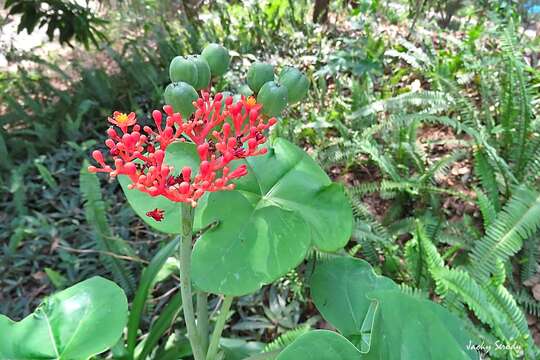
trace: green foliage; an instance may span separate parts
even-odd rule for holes
[[[4,5],[4,9],[9,9],[9,15],[22,14],[17,30],[19,32],[25,30],[30,34],[38,28],[47,26],[46,34],[51,41],[58,32],[60,44],[73,45],[69,42],[74,38],[88,48],[90,42],[97,47],[100,42],[107,39],[104,33],[101,29],[107,21],[96,16],[92,12],[89,8],[70,1],[48,0],[41,1],[15,0],[7,0]]]
[[[47,298],[32,314],[17,323],[2,315],[0,317],[0,328],[4,334],[11,334],[0,339],[0,355],[4,358],[44,358],[71,359],[85,359],[109,349],[119,338],[125,325],[127,317],[127,300],[122,290],[116,285],[110,281],[100,277],[94,277],[53,295]]]
[[[316,330],[306,333],[297,339],[277,356],[276,360],[291,360],[296,359],[300,360],[316,358],[322,360],[352,360],[360,358],[361,354],[355,346],[345,338],[334,332],[326,330]]]
[[[266,155],[246,159],[250,172],[238,181],[235,190],[210,194],[208,201],[198,206],[196,227],[202,227],[217,220],[219,225],[201,236],[195,244],[193,256],[193,276],[196,286],[207,291],[238,295],[254,291],[262,285],[278,279],[303,260],[308,250],[312,246],[324,251],[334,251],[342,247],[349,239],[352,222],[351,211],[341,186],[332,183],[328,177],[305,152],[283,139],[276,139]],[[235,212],[222,212],[227,207],[234,207]]]
[[[361,358],[371,359],[394,358],[429,359],[432,353],[442,350],[448,358],[462,359],[479,358],[473,350],[467,350],[465,345],[471,340],[470,334],[464,333],[461,321],[445,309],[432,302],[402,293],[394,282],[385,277],[376,276],[371,268],[367,263],[357,259],[342,257],[334,257],[325,261],[317,267],[311,281],[313,300],[323,316],[335,326],[341,334],[351,340],[362,354]],[[302,337],[289,346],[293,348],[304,341]],[[402,349],[399,355],[391,351],[397,348]],[[343,349],[348,349],[346,345],[341,345]]]
[[[269,161],[270,155],[252,161],[266,172],[263,178],[242,180],[237,191],[200,198],[197,225],[197,279],[214,291],[244,294],[270,282],[254,294],[235,300],[235,312],[220,344],[226,359],[242,359],[248,356],[280,356],[296,358],[322,356],[338,358],[331,343],[350,350],[355,359],[393,353],[379,338],[406,345],[419,359],[430,346],[465,348],[445,338],[460,338],[450,331],[457,317],[473,343],[519,345],[525,352],[492,350],[490,358],[538,358],[524,313],[539,317],[540,307],[527,288],[538,274],[538,193],[540,155],[537,41],[529,39],[514,2],[465,2],[409,1],[409,10],[414,18],[407,20],[403,9],[380,1],[330,3],[328,24],[323,28],[305,19],[313,4],[307,1],[273,0],[248,4],[244,1],[183,2],[178,9],[166,1],[104,3],[110,23],[102,23],[83,7],[79,17],[35,7],[39,2],[25,2],[20,27],[30,30],[58,15],[61,22],[48,26],[59,29],[60,39],[97,43],[104,52],[88,52],[68,68],[57,58],[7,50],[6,58],[19,69],[1,74],[0,91],[4,106],[0,108],[1,207],[0,235],[5,244],[0,270],[1,297],[18,301],[0,302],[3,311],[19,316],[33,306],[35,285],[62,287],[96,273],[109,273],[128,292],[133,292],[137,268],[129,262],[150,260],[163,236],[153,235],[133,215],[112,183],[100,188],[95,176],[78,170],[87,145],[79,145],[106,127],[106,117],[112,110],[135,111],[144,125],[150,108],[158,108],[168,79],[168,61],[176,56],[199,53],[205,43],[219,42],[236,51],[204,50],[200,59],[211,57],[214,76],[228,69],[213,89],[253,94],[242,90],[239,78],[257,58],[282,68],[291,65],[303,70],[310,90],[305,100],[288,106],[270,138],[285,137],[308,150],[335,182],[343,182],[354,214],[329,214],[318,209],[348,204],[340,189],[319,171],[321,182],[292,181],[288,190],[289,177],[305,179],[309,157],[267,189],[264,180],[280,173],[274,162],[288,163],[285,156]],[[134,298],[126,342],[119,341],[113,357],[173,359],[192,355],[183,331],[171,331],[183,302],[166,279],[177,271],[176,264],[167,269],[168,259],[176,249],[175,240],[166,244],[146,269]],[[169,234],[179,233],[180,206],[127,189],[127,179],[119,178],[131,206],[147,226]],[[306,331],[321,321],[302,296],[294,294],[289,279],[276,280],[296,265],[295,275],[308,279],[313,269],[311,294],[322,315],[346,336]],[[318,250],[335,250],[368,260],[357,268],[331,265],[334,257]],[[365,298],[366,286],[380,279],[376,271],[400,286]],[[190,163],[197,153],[173,144],[167,154],[174,163]],[[401,314],[421,313],[417,322],[433,324],[432,334]],[[160,223],[145,215],[155,208],[165,209],[166,217]],[[65,38],[77,22],[86,36]],[[311,203],[297,194],[306,189],[321,200]],[[101,42],[99,32],[106,28],[114,46]],[[430,297],[455,315],[441,315]],[[390,22],[409,29],[410,34],[394,32]],[[76,186],[79,178],[84,207],[82,212]],[[210,79],[192,84],[198,90],[207,87]],[[78,14],[78,5],[60,3]],[[268,231],[267,224],[280,225],[282,230]],[[196,73],[210,76],[203,63]],[[330,291],[321,291],[321,282],[329,283]],[[216,307],[218,299],[210,297],[210,308]],[[347,288],[349,296],[333,296]],[[277,338],[260,353],[269,338]],[[233,221],[244,230],[231,229]],[[352,242],[347,243],[352,225]]]
[[[126,262],[115,256],[127,256],[135,254],[124,239],[114,236],[109,225],[106,214],[106,206],[102,198],[98,175],[87,172],[88,162],[84,161],[80,176],[80,189],[84,204],[86,220],[93,228],[98,251],[102,251],[101,260],[112,274],[115,280],[124,290],[128,294],[133,294],[136,281]]]
[[[496,261],[505,261],[520,250],[523,244],[523,240],[528,238],[535,233],[540,225],[540,198],[538,193],[530,189],[521,187],[513,191],[514,194],[502,210],[486,230],[486,235],[480,240],[476,242],[471,254],[471,272],[475,278],[481,281],[488,279],[491,274],[495,273],[496,267]]]

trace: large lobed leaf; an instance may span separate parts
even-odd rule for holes
[[[342,336],[334,332],[326,330],[316,330],[307,333],[299,338],[281,352],[275,360],[355,360],[362,359],[362,355],[352,343]]]
[[[100,277],[93,277],[51,296],[41,303],[34,313],[19,322],[15,322],[0,314],[0,359],[67,359],[72,360],[87,359],[106,350],[117,342],[127,321],[127,299],[122,289],[112,282]]]
[[[181,218],[181,204],[173,202],[162,196],[154,197],[135,189],[128,189],[128,186],[131,182],[127,176],[121,174],[118,179],[130,205],[139,217],[149,225],[159,231],[167,233],[178,234],[181,232],[180,220]],[[175,142],[167,147],[165,159],[165,163],[175,168],[175,174],[178,174],[184,166],[190,166],[193,170],[194,175],[198,171],[199,163],[199,158],[194,144],[182,142]],[[164,210],[165,218],[161,221],[157,221],[150,217],[146,216],[146,213],[156,208]]]
[[[248,166],[248,175],[238,180],[234,191],[212,193],[200,200],[195,217],[195,227],[200,228],[217,221],[220,225],[205,233],[195,244],[192,263],[193,280],[198,288],[210,292],[231,295],[243,295],[257,290],[261,285],[269,283],[282,276],[302,261],[311,245],[323,251],[334,251],[344,246],[349,239],[352,229],[352,211],[341,185],[332,183],[324,171],[303,151],[286,140],[276,139],[266,154],[234,162],[233,167],[243,163]],[[139,191],[127,189],[128,178],[120,179],[130,204],[144,221],[158,230],[170,233],[178,233],[180,229],[180,205],[161,197],[153,198]],[[166,162],[174,166],[178,172],[186,163],[195,168],[198,162],[194,144],[174,143],[167,148]],[[158,223],[144,214],[157,207],[165,210],[165,219]]]
[[[358,359],[406,359],[415,360],[443,358],[448,359],[474,359],[479,358],[475,352],[466,348],[473,339],[465,330],[461,320],[436,303],[403,293],[390,279],[375,275],[370,265],[363,260],[347,257],[334,257],[325,260],[317,266],[311,280],[311,290],[314,302],[325,319],[332,323],[339,331],[356,345],[362,354]]]
[[[207,204],[200,208],[201,225],[216,221],[220,223],[219,227],[205,233],[195,244],[192,267],[194,281],[200,289],[210,292],[232,295],[242,295],[255,291],[262,285],[273,281],[282,276],[302,261],[311,245],[325,251],[334,251],[346,245],[352,230],[352,211],[342,187],[333,183],[319,166],[302,150],[285,140],[277,139],[266,155],[247,159],[248,175],[238,181],[235,191],[210,194]]]

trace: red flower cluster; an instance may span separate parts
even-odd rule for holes
[[[171,201],[180,202],[189,202],[195,207],[198,199],[205,193],[233,189],[234,185],[229,182],[247,174],[246,165],[241,165],[233,169],[229,166],[232,160],[266,153],[266,148],[258,148],[267,140],[264,131],[276,123],[276,118],[264,119],[260,112],[262,107],[253,98],[243,98],[234,104],[232,96],[225,98],[219,93],[212,97],[206,92],[202,92],[202,96],[194,102],[195,112],[189,119],[183,119],[179,113],[174,113],[171,106],[164,106],[166,117],[164,127],[162,113],[155,109],[151,114],[155,124],[155,130],[145,125],[142,134],[134,113],[126,114],[115,112],[109,121],[120,128],[121,135],[112,127],[107,130],[108,138],[105,142],[114,161],[113,166],[107,164],[102,153],[97,150],[91,154],[100,167],[91,166],[87,169],[91,172],[107,172],[112,177],[119,175],[126,175],[132,180],[129,188],[136,189],[154,196],[164,196]],[[196,145],[200,161],[198,172],[187,166],[182,167],[176,174],[173,166],[164,163],[166,147],[177,140],[182,142],[190,140]],[[149,216],[159,221],[164,218],[161,209],[155,209]]]

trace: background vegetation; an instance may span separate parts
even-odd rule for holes
[[[400,283],[404,291],[434,299],[468,321],[469,326],[484,340],[518,345],[525,352],[500,351],[494,358],[537,357],[540,340],[540,277],[539,273],[540,179],[540,93],[538,5],[531,1],[410,0],[406,1],[361,0],[353,1],[185,1],[145,0],[105,1],[81,5],[62,1],[6,1],[1,22],[5,30],[15,23],[18,31],[44,31],[50,41],[25,52],[16,42],[3,41],[6,64],[0,75],[0,312],[18,320],[30,312],[43,296],[95,274],[107,275],[121,285],[133,301],[143,272],[156,253],[166,251],[167,238],[151,232],[128,207],[117,183],[105,183],[84,170],[84,160],[107,126],[105,119],[113,110],[134,111],[143,118],[160,105],[169,62],[175,55],[199,52],[207,42],[220,42],[231,50],[233,71],[216,87],[240,91],[247,68],[257,58],[278,66],[294,65],[308,73],[312,85],[308,100],[286,111],[275,132],[306,148],[334,179],[346,184],[355,215],[355,231],[346,251],[369,262],[380,273]],[[327,327],[315,311],[305,282],[320,255],[314,253],[310,260],[279,281],[237,301],[228,337],[247,341],[236,345],[259,347],[285,333],[273,346],[289,342],[308,327]],[[148,286],[140,309],[142,319],[133,337],[143,338],[159,319],[154,318],[170,297],[176,296],[174,262],[168,262]],[[167,336],[174,336],[168,323],[161,327]],[[155,344],[165,346],[166,337],[157,338]]]

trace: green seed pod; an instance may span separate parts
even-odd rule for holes
[[[271,81],[264,84],[261,88],[258,94],[257,99],[258,103],[262,104],[262,112],[269,116],[276,116],[280,114],[286,106],[288,97],[288,91],[286,87],[280,85],[273,81]]]
[[[184,82],[176,82],[168,85],[165,90],[164,95],[165,103],[172,106],[174,112],[178,112],[185,118],[187,118],[194,112],[195,108],[192,103],[197,100],[199,96],[194,88],[190,85]]]
[[[288,89],[288,100],[290,104],[295,103],[303,99],[307,94],[309,86],[309,82],[305,74],[295,68],[291,67],[285,67],[282,71],[279,78],[279,83],[284,86]]]
[[[201,55],[209,64],[212,76],[220,76],[224,74],[227,70],[230,63],[230,58],[228,50],[219,44],[211,43],[205,47],[201,53]]]
[[[199,55],[189,57],[190,59],[195,65],[197,69],[197,78],[198,80],[196,85],[194,86],[196,90],[200,90],[208,87],[210,81],[211,75],[210,68],[207,61]]]
[[[270,81],[274,81],[274,70],[272,64],[256,62],[252,64],[247,73],[247,82],[249,86],[253,92],[257,93],[264,84]]]
[[[238,89],[238,93],[247,97],[254,95],[253,91],[250,88],[247,84],[242,84]]]
[[[194,86],[198,84],[198,73],[196,64],[191,60],[187,58],[180,56],[176,56],[171,62],[169,68],[169,74],[171,82],[184,82]]]

